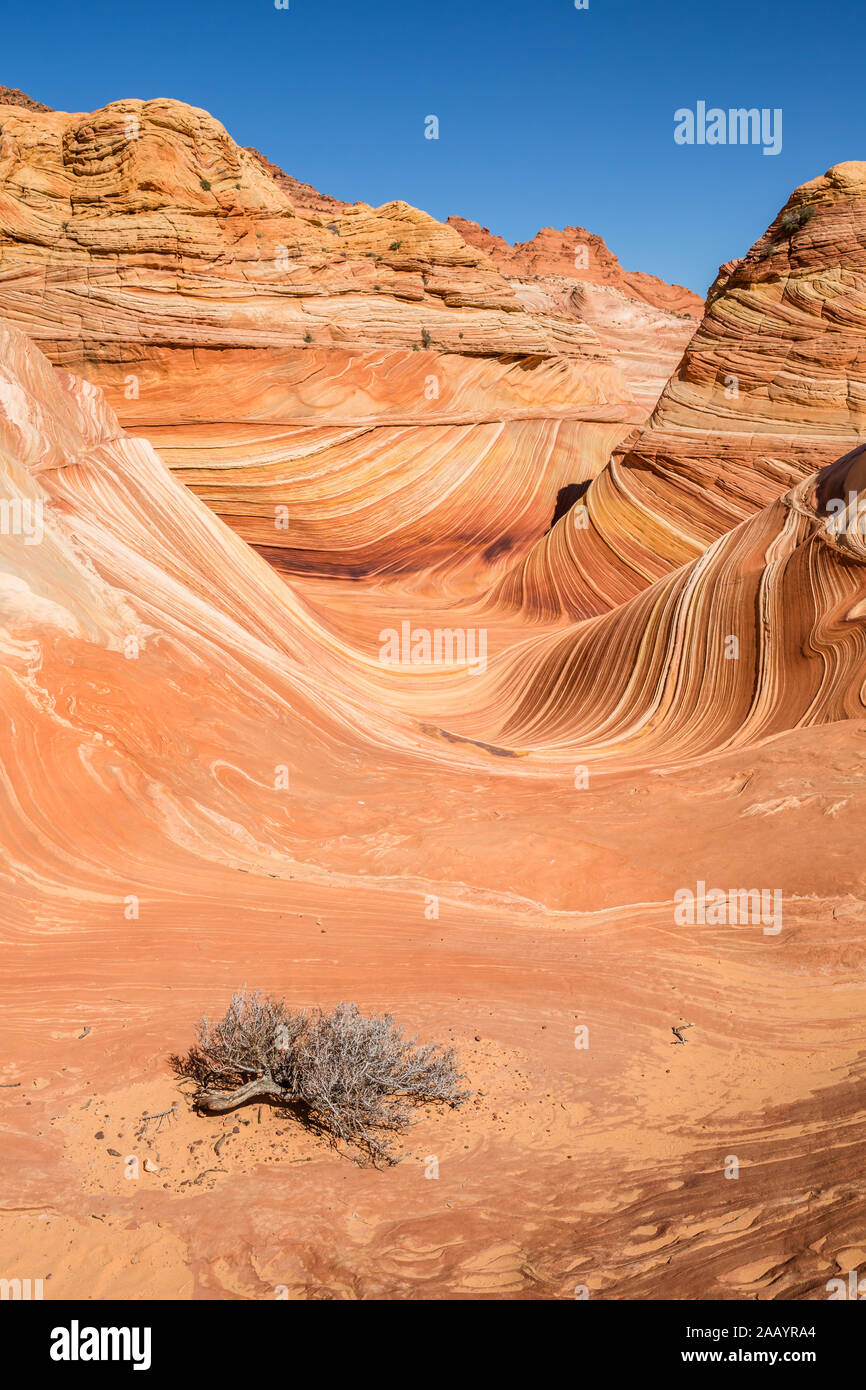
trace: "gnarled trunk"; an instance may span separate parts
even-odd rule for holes
[[[195,1098],[196,1108],[215,1113],[228,1111],[256,1097],[268,1097],[282,1103],[289,1103],[298,1098],[293,1093],[283,1088],[269,1075],[255,1079],[232,1090],[224,1091],[203,1088]]]

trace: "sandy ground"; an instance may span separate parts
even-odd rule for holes
[[[434,796],[413,808],[403,826],[413,845],[461,838],[466,873],[405,888],[405,849],[378,845],[380,879],[297,884],[213,868],[198,902],[178,889],[150,895],[138,922],[119,923],[117,907],[58,917],[18,942],[6,983],[1,1102],[6,1133],[0,1252],[6,1277],[44,1277],[46,1298],[824,1298],[828,1279],[864,1258],[866,1199],[858,1157],[866,1129],[863,1008],[866,917],[860,856],[866,725],[849,723],[798,732],[697,770],[608,781],[565,812],[562,790],[547,787],[546,813],[568,829],[556,840],[539,823],[537,786],[498,804],[499,841],[469,809],[480,800],[466,788],[463,818],[446,822]],[[454,1044],[476,1096],[463,1110],[421,1114],[392,1169],[368,1169],[265,1104],[214,1119],[195,1116],[167,1058],[189,1044],[199,1014],[219,1011],[242,982],[283,994],[295,1006],[354,998],[366,1009],[387,1008],[419,1036]],[[753,926],[676,926],[672,892],[701,878],[727,886],[750,882],[759,870],[761,882],[784,882],[784,929],[772,937]],[[178,1102],[176,1114],[140,1134],[140,1119]],[[425,896],[441,893],[438,921],[424,918]],[[692,1022],[681,1046],[671,1028]]]

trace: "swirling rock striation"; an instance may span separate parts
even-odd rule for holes
[[[866,414],[866,163],[845,163],[797,189],[766,232],[742,260],[723,267],[708,296],[705,317],[647,423],[626,439],[607,468],[595,478],[584,499],[584,510],[559,523],[559,534],[544,539],[504,581],[501,597],[539,616],[556,613],[581,618],[612,609],[663,575],[691,560],[720,536],[865,436]]]
[[[694,470],[616,459],[548,531],[558,481],[589,481],[624,425],[603,385],[614,369],[544,311],[522,308],[515,287],[451,230],[402,205],[342,210],[333,255],[314,254],[328,231],[205,115],[170,103],[125,103],[84,118],[0,108],[0,296],[31,337],[0,320],[0,937],[4,953],[1,1065],[5,1194],[0,1259],[5,1278],[51,1273],[51,1296],[272,1298],[370,1297],[625,1298],[826,1299],[829,1279],[861,1266],[865,915],[862,776],[866,749],[866,454],[842,420],[840,456],[822,457],[833,432],[812,415],[774,434],[775,465],[728,455]],[[245,979],[306,1008],[348,997],[456,1046],[477,1095],[466,1113],[423,1117],[404,1162],[385,1177],[340,1163],[319,1138],[266,1113],[226,1134],[216,1166],[198,1119],[184,1110],[159,1136],[160,1161],[129,1184],[122,1154],[141,1151],[131,1120],[170,1103],[167,1058]],[[484,636],[484,667],[384,661],[380,630],[407,626]],[[701,884],[773,901],[773,924],[677,920],[678,895]],[[412,275],[427,316],[433,266],[444,343],[432,354],[401,342]],[[381,291],[385,239],[412,243],[421,271],[392,266],[394,293]],[[297,276],[264,268],[257,244],[296,250]],[[268,516],[289,495],[291,528],[281,544],[268,544]],[[34,339],[109,388],[52,366]],[[498,585],[511,543],[535,549]],[[441,1182],[422,1180],[424,1155],[440,1156]],[[839,311],[854,321],[850,269]],[[688,1045],[675,1046],[671,1027],[689,1021]],[[110,402],[138,418],[128,434]],[[421,389],[433,362],[440,395]],[[809,468],[806,434],[823,442]]]
[[[0,106],[0,311],[37,340],[53,362],[103,386],[123,425],[153,439],[170,465],[245,537],[288,570],[355,575],[413,568],[428,546],[461,564],[467,544],[499,560],[525,549],[550,517],[559,487],[586,479],[643,412],[588,321],[527,308],[491,260],[449,227],[404,203],[348,206],[308,196],[254,152],[241,149],[208,113],[170,100],[116,102],[93,114],[71,115]]]

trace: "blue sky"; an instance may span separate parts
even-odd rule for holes
[[[374,204],[401,197],[443,219],[453,213],[472,218],[512,241],[529,239],[541,226],[579,224],[603,236],[628,269],[643,269],[705,292],[721,262],[744,253],[797,185],[845,159],[866,158],[866,107],[861,90],[866,17],[862,0],[656,0],[593,0],[580,12],[571,0],[292,0],[288,10],[276,10],[273,0],[149,0],[145,3],[5,0],[0,81],[62,110],[89,111],[121,97],[174,96],[212,111],[239,143],[254,145],[288,172],[338,197]],[[765,157],[759,145],[678,146],[673,141],[674,111],[703,101],[710,107],[782,108],[782,153]],[[425,116],[439,116],[440,139],[424,139]]]

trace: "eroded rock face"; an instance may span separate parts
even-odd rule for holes
[[[860,1030],[851,1026],[851,1000],[862,996],[866,933],[860,878],[866,655],[866,541],[858,527],[827,525],[865,480],[862,449],[797,485],[690,562],[603,618],[541,632],[506,604],[451,608],[448,621],[488,625],[491,663],[485,672],[398,669],[376,662],[378,628],[403,616],[433,622],[414,584],[382,586],[341,635],[339,581],[316,612],[167,468],[147,440],[125,434],[98,388],[52,366],[25,335],[0,323],[0,932],[4,941],[3,1080],[31,1084],[4,1092],[6,1205],[0,1248],[7,1278],[45,1267],[60,1297],[192,1297],[199,1279],[224,1296],[363,1296],[572,1297],[576,1279],[600,1296],[694,1297],[820,1297],[862,1232],[863,1202],[851,1202],[861,1138]],[[169,1053],[183,1050],[203,1009],[215,1014],[252,970],[263,986],[298,1003],[353,996],[456,1046],[479,1097],[464,1113],[421,1117],[400,1166],[385,1176],[343,1164],[318,1136],[263,1118],[230,1131],[215,1168],[205,1122],[182,1106],[140,1175],[150,1220],[131,1224],[123,1159],[136,1115],[165,1109]],[[674,894],[703,882],[737,895],[765,885],[774,905],[769,936],[759,923],[684,925],[673,917]],[[416,1155],[439,1154],[459,1178],[453,1200],[429,1205]],[[40,536],[6,524],[15,504],[45,506]],[[749,1183],[724,1182],[721,1154],[748,1162]],[[593,1048],[575,1063],[574,1037],[588,1014]],[[69,1065],[71,1043],[95,1043],[86,1067]],[[81,1208],[82,1191],[97,1197],[105,1229]],[[687,1047],[673,1047],[672,1025],[687,1022]],[[574,1205],[575,1189],[593,1205],[586,1221]]]
[[[27,110],[45,112],[51,111],[50,107],[33,99],[18,89],[0,86],[0,106],[17,106]]]
[[[90,115],[26,112],[19,107],[0,108],[0,312],[33,336],[52,361],[101,385],[124,425],[154,440],[168,463],[246,538],[287,569],[355,575],[415,567],[421,546],[459,563],[465,546],[477,540],[503,564],[543,529],[561,485],[586,479],[643,412],[588,322],[527,307],[494,264],[453,229],[402,202],[375,209],[299,198],[297,208],[260,156],[239,148],[209,114],[174,101],[120,101]]]
[[[843,454],[866,434],[866,163],[846,163],[797,189],[764,235],[741,261],[724,266],[708,296],[706,315],[648,421],[627,440],[585,495],[585,511],[561,523],[562,534],[541,544],[505,582],[511,597],[543,612],[560,611],[583,617],[606,611],[701,552],[715,540],[818,468]],[[558,548],[563,563],[552,564],[552,551]]]
[[[448,223],[457,228],[468,242],[482,250],[514,279],[555,277],[614,288],[655,308],[699,319],[703,306],[699,296],[682,286],[669,284],[657,277],[643,272],[627,272],[602,238],[582,227],[542,228],[531,241],[512,245],[471,220],[450,216]]]
[[[524,655],[519,684],[511,667],[501,677],[500,694],[522,688],[521,697],[500,725],[484,726],[483,734],[495,742],[522,745],[525,740],[580,745],[587,759],[605,758],[606,745],[617,763],[628,750],[633,761],[696,758],[727,748],[744,747],[798,725],[802,718],[824,722],[861,717],[866,661],[866,525],[847,524],[843,513],[835,531],[828,522],[826,493],[849,495],[864,475],[863,449],[803,482],[715,542],[699,557],[601,618],[546,637]],[[558,547],[550,560],[562,558]]]
[[[863,431],[866,420],[866,318],[861,307],[866,273],[866,163],[846,163],[799,187],[768,229],[742,260],[722,267],[708,295],[706,314],[679,368],[667,386],[652,417],[632,443],[632,453],[648,460],[668,457],[683,472],[719,451],[760,478],[763,460],[783,438],[792,463],[801,473],[836,457],[850,437]]]
[[[531,310],[591,324],[606,350],[622,371],[638,401],[650,412],[695,332],[704,304],[693,292],[640,272],[626,272],[601,238],[583,228],[542,229],[532,241],[511,245],[475,223],[452,216],[448,223],[456,227],[470,244],[487,253],[509,279],[522,303]]]
[[[828,1278],[861,1264],[862,1035],[852,1019],[863,996],[862,771],[866,733],[866,533],[858,512],[866,474],[859,432],[856,196],[826,226],[824,271],[764,279],[777,244],[744,289],[732,267],[709,308],[705,348],[677,376],[660,409],[671,455],[633,448],[590,482],[631,409],[617,369],[542,281],[507,279],[479,249],[406,205],[328,209],[288,190],[203,113],[157,101],[73,117],[0,107],[0,297],[28,335],[0,321],[0,932],[5,959],[0,1032],[6,1193],[0,1265],[7,1278],[51,1269],[53,1297],[274,1297],[574,1297],[576,1283],[602,1297],[825,1298]],[[400,1166],[385,1176],[342,1164],[316,1135],[263,1121],[232,1127],[215,1167],[204,1121],[182,1110],[140,1175],[149,1221],[131,1223],[123,1163],[135,1116],[165,1109],[169,1054],[186,1048],[202,1011],[217,1015],[244,979],[305,1006],[350,996],[456,1048],[478,1098],[464,1113],[422,1117]],[[384,663],[381,635],[403,626],[484,634],[485,668]],[[733,349],[775,447],[754,457],[752,435],[704,411],[746,305],[748,349]],[[773,923],[676,920],[675,896],[700,884],[773,900]],[[779,356],[779,322],[802,328],[806,304],[812,335],[790,337],[771,392],[764,371]],[[843,410],[833,363],[843,340],[853,364]],[[416,1160],[441,1154],[446,1202]],[[34,338],[58,361],[82,365],[107,391],[47,361]],[[429,321],[441,336],[414,352],[407,335]],[[274,542],[273,511],[289,500],[290,532]],[[817,201],[858,183],[844,165]],[[749,1178],[727,1183],[722,1163],[734,1152]],[[560,491],[574,505],[548,529]],[[791,237],[820,229],[820,207]],[[824,463],[834,429],[846,446]],[[588,1018],[592,1047],[574,1046]],[[808,438],[823,468],[807,469]]]
[[[468,219],[451,216],[446,223],[457,230],[467,243],[487,255],[511,284],[521,305],[534,315],[589,325],[596,333],[602,348],[621,370],[635,398],[647,414],[651,411],[695,330],[703,309],[702,300],[690,291],[641,272],[626,272],[601,238],[581,228],[543,229],[532,242],[511,245]],[[290,197],[295,209],[309,215],[331,217],[351,207],[293,178],[255,150],[250,150]]]
[[[612,286],[554,276],[511,281],[520,302],[531,311],[588,324],[594,329],[603,348],[620,369],[638,403],[648,414],[654,407],[694,333],[697,321],[688,316],[657,308]]]

